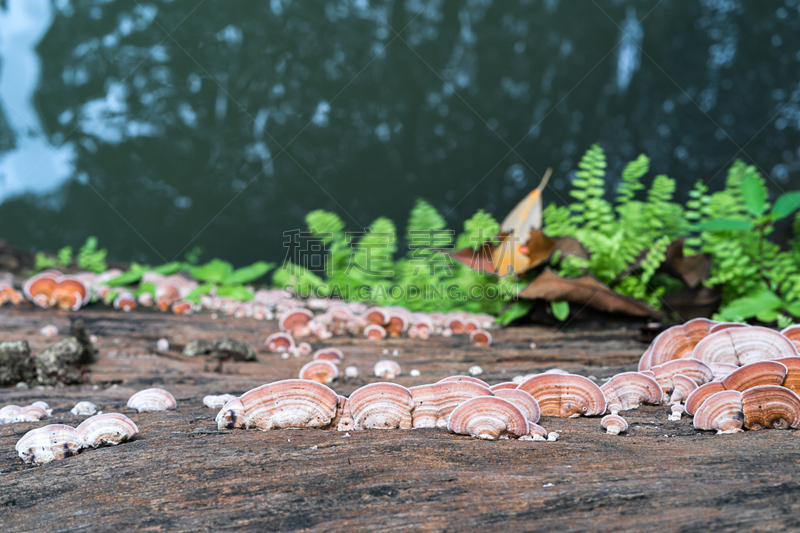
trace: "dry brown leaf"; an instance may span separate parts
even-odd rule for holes
[[[490,242],[485,243],[476,251],[471,248],[465,248],[449,255],[455,259],[474,269],[484,271],[502,276],[512,273],[521,274],[544,263],[550,259],[556,251],[560,251],[563,255],[573,255],[588,259],[589,253],[576,239],[569,237],[550,238],[540,230],[530,230],[527,242],[521,243],[511,235],[503,234],[499,235],[500,245],[492,246]]]
[[[680,238],[669,245],[666,251],[666,257],[659,270],[683,281],[688,287],[693,289],[701,282],[707,279],[710,275],[711,261],[709,254],[700,254],[689,256],[684,256],[683,251],[684,238]]]
[[[638,300],[621,295],[592,276],[588,275],[575,278],[564,278],[547,269],[519,293],[519,298],[532,299],[543,299],[549,301],[568,301],[575,304],[586,305],[601,311],[616,313],[622,313],[637,316],[648,316],[656,318],[663,318],[662,313]]]

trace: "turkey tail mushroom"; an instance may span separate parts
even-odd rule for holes
[[[530,394],[536,399],[544,416],[574,417],[599,415],[606,411],[606,399],[601,389],[592,381],[584,377],[576,375],[551,374],[545,373],[530,378],[520,384],[517,388]]]
[[[522,411],[510,401],[499,397],[487,396],[481,396],[466,401],[456,408],[451,414],[447,429],[454,433],[465,435],[487,440],[494,440],[502,438],[514,437],[518,438],[529,434],[529,423]]]
[[[484,386],[477,383],[466,381],[450,381],[417,386],[409,388],[414,405],[412,413],[412,428],[446,428],[452,411],[466,400],[479,396],[492,396],[491,390]]]
[[[349,397],[350,410],[354,421],[354,429],[358,430],[369,429],[412,429],[412,411],[415,406],[409,389],[393,383],[380,382],[367,385],[356,390]]]

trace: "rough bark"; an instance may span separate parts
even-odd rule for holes
[[[763,430],[723,436],[693,430],[690,417],[668,423],[668,406],[646,407],[623,413],[631,428],[617,438],[603,433],[599,417],[579,419],[544,418],[540,425],[562,435],[557,442],[480,441],[437,430],[350,431],[294,430],[286,431],[216,430],[215,411],[202,406],[204,394],[235,393],[275,380],[294,377],[310,356],[284,359],[263,349],[263,340],[278,327],[272,322],[144,313],[122,314],[81,310],[89,332],[98,336],[99,358],[89,367],[91,383],[68,388],[0,389],[0,405],[46,400],[54,410],[53,416],[37,423],[0,425],[0,522],[4,531],[59,530],[212,530],[277,531],[300,530],[357,531],[706,530],[797,529],[800,525],[800,486],[797,463],[800,443],[794,431]],[[579,326],[562,330],[531,327],[494,331],[495,343],[490,349],[472,347],[465,336],[423,340],[389,339],[379,342],[337,337],[323,345],[340,347],[346,356],[342,366],[355,365],[362,371],[358,378],[333,382],[333,389],[344,395],[376,379],[369,374],[373,364],[396,351],[404,372],[395,382],[408,386],[431,382],[480,364],[483,378],[492,385],[518,375],[557,367],[602,379],[624,370],[633,370],[644,348],[633,326],[614,326],[598,329]],[[122,412],[139,424],[140,436],[117,447],[85,451],[79,455],[38,467],[23,465],[13,446],[27,430],[54,422],[76,425],[83,419],[68,412],[80,400],[90,400],[105,412]],[[13,311],[0,309],[0,340],[27,338],[35,352],[53,341],[37,334],[39,327],[51,322],[65,329],[70,316],[40,311]],[[256,347],[258,362],[227,361],[217,374],[218,361],[206,356],[186,357],[179,350],[196,337],[211,340],[226,334]],[[176,412],[136,414],[124,406],[132,392],[150,386],[164,386],[177,397]],[[154,344],[159,337],[168,337],[173,351],[157,354]],[[415,379],[407,374],[413,367],[422,373]]]

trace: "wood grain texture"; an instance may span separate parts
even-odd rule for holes
[[[0,521],[3,531],[62,530],[119,530],[186,531],[209,530],[281,531],[300,530],[340,531],[593,530],[760,530],[800,528],[800,443],[794,431],[769,430],[722,436],[694,431],[690,417],[668,423],[668,407],[644,407],[623,414],[631,427],[627,435],[609,436],[600,428],[600,417],[570,420],[543,417],[539,424],[562,435],[558,442],[480,441],[433,429],[338,433],[318,430],[217,431],[213,411],[202,406],[204,394],[240,393],[267,382],[294,376],[311,356],[285,360],[263,349],[263,340],[278,327],[272,322],[144,313],[123,314],[89,309],[72,316],[85,318],[89,332],[98,335],[99,361],[91,366],[87,385],[39,390],[0,389],[0,405],[46,400],[54,410],[53,416],[40,422],[0,426]],[[368,375],[373,364],[397,348],[404,374],[394,381],[406,386],[432,382],[479,364],[486,372],[480,377],[492,384],[555,367],[601,378],[634,368],[644,348],[632,326],[601,329],[514,328],[495,332],[496,344],[486,350],[470,346],[466,336],[421,340],[393,339],[377,342],[345,338],[317,344],[340,347],[346,356],[341,366],[358,365],[361,377],[332,383],[337,393],[346,394],[377,379]],[[82,419],[68,412],[80,400],[90,400],[105,412],[123,412],[140,427],[138,438],[117,447],[88,450],[75,457],[36,467],[21,464],[13,445],[28,430],[50,423],[78,424]],[[0,311],[0,341],[27,338],[35,352],[60,339],[39,336],[39,327],[52,322],[67,334],[70,314],[4,309]],[[227,335],[253,344],[258,362],[222,362],[206,357],[181,356],[182,345],[196,338],[212,339]],[[174,394],[178,402],[177,412],[136,414],[124,406],[130,394],[146,386],[162,386]],[[161,335],[171,340],[171,352],[159,356],[154,344]],[[418,379],[407,376],[412,367],[422,372]]]

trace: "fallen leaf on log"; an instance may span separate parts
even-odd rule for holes
[[[571,237],[563,237],[551,238],[538,229],[529,231],[528,239],[524,244],[520,244],[513,234],[503,234],[499,235],[500,245],[492,246],[491,241],[486,242],[477,250],[466,248],[450,254],[455,259],[476,270],[481,270],[501,276],[508,275],[512,273],[521,274],[546,262],[558,251],[563,255],[573,255],[588,259],[589,253],[577,240]]]
[[[709,254],[698,254],[686,257],[683,253],[684,238],[680,238],[670,244],[666,251],[666,257],[659,270],[683,281],[690,288],[694,289],[701,282],[705,280],[709,277],[711,268],[711,260]]]
[[[519,298],[532,299],[543,299],[549,301],[565,301],[588,306],[601,311],[659,318],[663,317],[662,313],[640,301],[620,294],[590,275],[583,276],[576,278],[564,278],[547,269],[519,293]]]

